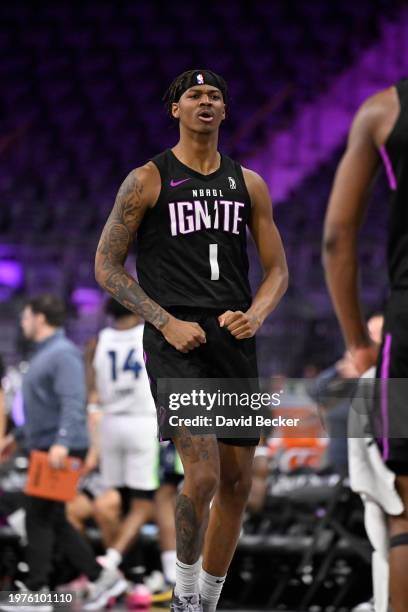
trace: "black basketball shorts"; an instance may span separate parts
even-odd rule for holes
[[[143,341],[146,366],[153,397],[158,408],[157,380],[162,379],[202,379],[258,379],[258,374],[255,337],[242,340],[236,340],[227,329],[220,327],[218,318],[225,310],[205,310],[194,308],[170,308],[171,314],[180,320],[197,322],[202,327],[206,334],[206,343],[186,353],[180,352],[167,342],[162,333],[149,323],[145,324]],[[252,446],[258,444],[259,438],[250,438],[218,437],[220,442],[240,446]],[[160,439],[167,439],[162,435],[160,419],[158,417]]]
[[[376,389],[374,405],[374,430],[385,463],[396,475],[408,475],[408,291],[393,291],[387,303],[385,315],[383,340],[377,365],[376,378]]]

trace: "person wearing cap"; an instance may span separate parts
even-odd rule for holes
[[[180,136],[177,144],[131,172],[120,187],[113,209],[103,230],[96,254],[95,270],[98,283],[127,308],[145,318],[144,343],[146,366],[157,411],[160,437],[173,439],[182,461],[185,477],[175,508],[177,551],[176,582],[171,607],[172,611],[211,612],[215,610],[235,550],[250,489],[253,457],[260,436],[255,432],[226,427],[193,435],[187,425],[168,429],[176,417],[160,394],[160,381],[164,379],[177,386],[177,380],[199,379],[200,383],[205,380],[256,380],[258,376],[255,343],[255,335],[265,319],[277,306],[287,287],[288,273],[282,242],[273,220],[269,191],[262,178],[218,151],[219,128],[226,116],[227,86],[223,78],[210,70],[190,70],[180,75],[172,82],[164,98],[170,118],[178,123]],[[264,273],[262,282],[253,298],[248,279],[247,228],[252,232]],[[125,271],[124,263],[136,236],[137,279]],[[192,416],[202,416],[207,411],[192,401],[188,408]],[[239,416],[241,407],[237,404],[232,407]]]

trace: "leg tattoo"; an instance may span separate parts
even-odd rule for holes
[[[182,493],[177,498],[175,516],[176,528],[177,557],[182,562],[191,565],[196,562],[201,552],[203,527],[199,522],[197,516],[192,500]]]

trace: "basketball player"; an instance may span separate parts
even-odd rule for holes
[[[89,395],[98,401],[94,408],[98,407],[102,413],[99,442],[101,475],[104,486],[115,489],[119,492],[125,517],[101,562],[104,567],[118,568],[125,553],[136,538],[142,525],[152,519],[154,512],[153,498],[158,485],[157,465],[158,461],[158,449],[155,406],[150,391],[146,370],[144,365],[142,340],[143,328],[140,317],[126,309],[111,297],[105,307],[105,312],[113,318],[114,325],[101,330],[95,343],[93,352],[87,351],[88,386],[93,386],[88,391]]]
[[[396,487],[406,510],[399,516],[389,516],[390,552],[390,593],[394,612],[402,612],[408,610],[408,582],[406,578],[408,571],[408,439],[387,436],[387,429],[400,414],[402,422],[406,422],[406,398],[396,393],[395,378],[404,379],[408,377],[408,343],[406,333],[408,321],[408,108],[408,79],[367,99],[358,111],[351,128],[347,149],[339,165],[330,199],[325,223],[324,240],[324,260],[328,285],[346,343],[360,374],[376,363],[381,386],[382,440],[379,441],[385,463],[396,475]],[[368,191],[382,159],[391,191],[391,206],[388,239],[388,261],[391,289],[385,315],[384,338],[378,360],[376,346],[370,339],[360,303],[358,285],[357,237],[364,213]]]
[[[218,152],[219,128],[226,115],[227,87],[223,78],[208,70],[189,70],[175,79],[165,95],[170,116],[178,122],[180,135],[176,145],[130,173],[119,190],[113,210],[103,230],[96,256],[96,277],[101,286],[127,307],[145,318],[144,344],[153,395],[159,378],[257,378],[257,371],[254,336],[266,317],[273,311],[287,288],[287,267],[281,240],[272,218],[271,200],[265,182],[256,174]],[[237,543],[251,482],[252,461],[257,440],[239,439],[218,440],[213,436],[194,436],[184,430],[173,438],[184,467],[185,480],[176,504],[177,566],[172,610],[214,611]],[[252,232],[264,271],[264,279],[252,301],[250,294],[246,240],[247,226]],[[124,262],[136,235],[138,282],[124,270]]]

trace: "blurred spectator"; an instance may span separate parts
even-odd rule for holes
[[[100,528],[103,542],[106,547],[110,546],[119,525],[121,500],[117,491],[113,489],[108,489],[103,485],[100,472],[95,470],[81,479],[78,492],[75,498],[67,504],[66,510],[68,519],[79,532],[84,533],[88,521],[94,520]]]
[[[173,443],[169,442],[166,444],[161,444],[160,453],[160,486],[155,496],[156,512],[156,517],[159,529],[159,535],[162,567],[165,584],[161,586],[164,589],[169,586],[174,587],[176,576],[176,546],[175,511],[177,490],[184,477],[183,467],[179,456]]]
[[[252,474],[252,483],[250,495],[248,500],[247,509],[252,515],[261,513],[264,508],[267,490],[267,480],[270,473],[270,468],[269,451],[267,441],[262,438],[259,444],[255,451]]]
[[[23,382],[23,392],[25,415],[25,439],[28,450],[47,450],[50,464],[55,469],[63,468],[68,453],[83,459],[88,445],[86,426],[86,390],[84,369],[81,354],[74,344],[67,339],[62,328],[65,316],[65,307],[60,299],[51,295],[42,295],[28,301],[22,313],[21,323],[25,337],[35,342],[35,350]],[[30,573],[25,587],[30,591],[45,591],[49,588],[54,546],[58,542],[65,556],[79,572],[85,574],[92,582],[91,593],[100,595],[102,604],[106,603],[111,591],[127,587],[119,572],[102,568],[97,562],[89,545],[67,520],[64,503],[36,497],[28,496],[26,505],[27,557]],[[52,604],[38,604],[38,610],[52,610]],[[106,599],[101,595],[109,592]],[[21,609],[14,605],[13,610]]]

